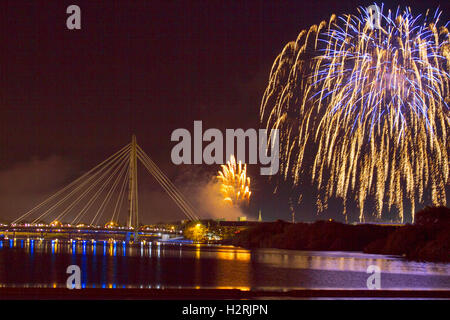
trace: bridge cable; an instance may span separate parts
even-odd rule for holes
[[[194,212],[191,205],[184,198],[180,191],[174,186],[171,182],[157,167],[154,163],[150,162],[146,159],[143,163],[146,168],[165,190],[172,199],[179,207],[186,216],[188,218],[191,220],[198,220],[198,218]]]
[[[78,178],[68,185],[61,189],[45,200],[31,209],[21,216],[12,222],[12,224],[14,224],[20,221],[44,205],[45,205],[56,197],[60,195],[60,194],[74,186],[77,183],[93,172],[100,167],[122,154],[128,147],[129,149],[131,144],[127,144],[127,145],[106,159],[90,170]]]
[[[168,194],[170,197],[178,206],[187,217],[192,220],[194,218],[192,214],[187,206],[182,200],[181,196],[177,193],[177,191],[173,189],[165,178],[160,175],[158,171],[149,163],[148,163],[146,159],[140,159],[146,168],[149,172],[157,181],[164,189]]]
[[[105,188],[113,176],[118,170],[118,169],[126,163],[127,159],[127,154],[125,154],[115,165],[107,170],[93,185],[89,187],[90,190],[102,181],[107,174],[109,174],[114,168],[114,170],[113,174],[108,176],[108,177],[89,200],[88,201],[85,206],[81,209],[77,216],[73,219],[72,224],[78,223],[79,220],[86,214],[89,209],[97,199],[102,192]]]
[[[125,163],[129,160],[128,159],[127,157],[124,162],[124,163],[121,164],[122,168],[118,174],[107,194],[105,198],[99,208],[96,214],[92,220],[91,224],[93,224],[98,214],[100,213],[98,220],[97,218],[97,223],[99,223],[99,221],[104,212],[106,207],[106,203],[109,203],[110,199],[118,184],[118,182],[122,177],[123,173],[125,172],[127,167]],[[113,175],[117,174],[115,172]]]
[[[160,184],[162,186],[183,212],[190,220],[198,220],[198,218],[194,211],[193,207],[183,195],[176,187],[168,178],[141,148],[137,146],[138,153],[138,157],[150,173]]]
[[[142,154],[147,160],[154,169],[155,173],[159,175],[160,177],[166,181],[166,182],[173,190],[188,208],[191,213],[194,217],[195,219],[199,219],[198,218],[195,213],[195,210],[191,203],[184,196],[181,192],[159,168],[143,150],[138,146],[139,149]]]
[[[57,216],[55,220],[60,220],[74,207],[91,191],[94,187],[95,186],[102,180],[105,175],[109,173],[112,169],[112,167],[107,171],[95,182],[88,187],[78,198],[74,201],[58,216]]]
[[[64,197],[38,217],[31,223],[35,223],[46,216],[56,208],[58,207],[73,195],[77,193],[82,188],[92,180],[99,174],[106,169],[107,169],[97,180],[87,188],[88,189],[69,206],[69,210],[78,202],[80,198],[82,198],[95,186],[103,179],[106,174],[108,174],[115,165],[122,160],[126,153],[125,153],[115,159],[110,163],[102,167],[94,174]],[[57,221],[59,219],[66,214],[67,207],[63,212],[63,213],[56,217]]]
[[[120,208],[122,207],[123,200],[126,192],[127,178],[125,178],[129,176],[130,167],[128,165],[127,168],[123,181],[121,188],[119,192],[119,197],[118,195],[117,200],[114,208],[112,221],[116,223],[118,223],[119,216],[120,212]],[[116,218],[116,214],[117,212],[117,216]]]

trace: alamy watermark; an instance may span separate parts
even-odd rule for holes
[[[260,175],[275,175],[279,169],[279,129],[272,129],[269,136],[267,129],[249,129],[245,131],[242,129],[226,129],[224,134],[219,129],[211,128],[203,132],[202,121],[194,121],[194,130],[193,137],[187,129],[181,128],[174,130],[171,135],[171,141],[179,142],[172,148],[171,155],[171,159],[174,164],[224,164],[229,160],[231,155],[235,155],[236,160],[243,163],[254,164],[258,164],[258,160],[261,166],[260,171]],[[203,142],[209,142],[204,148],[203,147]],[[246,151],[248,145],[248,155]]]
[[[369,274],[371,274],[368,278],[366,282],[367,288],[372,290],[376,289],[377,290],[381,289],[381,268],[375,265],[369,265],[366,272]]]
[[[81,10],[79,6],[77,5],[71,5],[67,7],[66,12],[66,13],[71,15],[67,17],[66,21],[66,25],[67,29],[72,30],[80,30],[81,28]]]
[[[381,29],[381,18],[382,16],[380,7],[375,4],[366,8],[366,10],[368,15],[367,19],[370,27],[372,29]]]
[[[67,267],[66,272],[66,273],[71,275],[67,278],[66,284],[67,289],[81,289],[81,270],[79,266],[77,265],[71,265]]]

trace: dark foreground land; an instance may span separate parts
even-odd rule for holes
[[[139,299],[164,300],[206,300],[241,299],[297,299],[320,298],[347,298],[358,299],[362,298],[401,299],[409,298],[414,299],[450,299],[450,291],[446,290],[439,290],[435,291],[425,290],[337,290],[315,289],[280,291],[243,291],[235,289],[92,289],[94,288],[75,290],[71,290],[63,288],[0,288],[0,299],[5,300],[27,299],[40,300],[59,300],[76,299],[87,300],[96,299],[105,300],[130,299],[134,300]]]
[[[445,207],[428,207],[416,214],[415,224],[400,226],[388,226],[369,224],[351,225],[330,221],[319,221],[311,224],[305,223],[298,223],[294,224],[281,221],[270,223],[263,223],[243,231],[233,238],[233,245],[249,248],[271,248],[305,250],[340,251],[360,251],[375,254],[399,255],[411,260],[442,262],[450,262],[450,209]]]

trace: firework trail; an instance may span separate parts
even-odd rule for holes
[[[447,24],[439,27],[441,11],[413,17],[410,8],[393,11],[381,16],[381,29],[373,28],[370,22],[370,11],[359,8],[359,15],[332,16],[328,22],[324,21],[300,33],[296,41],[288,43],[273,64],[268,85],[261,102],[260,119],[268,128],[280,129],[280,141],[281,171],[285,180],[292,179],[295,186],[304,181],[312,181],[318,188],[318,211],[324,210],[330,197],[342,198],[345,219],[348,199],[355,199],[359,207],[359,221],[365,221],[364,204],[370,196],[375,201],[377,218],[381,218],[383,206],[398,208],[400,221],[404,220],[403,198],[408,198],[414,213],[416,202],[423,202],[425,196],[430,196],[434,205],[446,204],[446,189],[449,177],[448,151],[449,147],[449,80],[450,48]]]
[[[251,195],[250,186],[250,179],[247,175],[247,169],[246,164],[242,164],[240,160],[237,164],[235,158],[232,154],[230,158],[226,165],[221,165],[222,171],[219,171],[217,178],[221,184],[220,191],[223,195],[224,201],[234,206],[240,206],[243,204],[248,204]]]

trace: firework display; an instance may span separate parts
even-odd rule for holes
[[[405,221],[404,200],[409,202],[414,213],[416,204],[429,198],[434,205],[446,204],[446,189],[449,177],[448,145],[449,115],[449,40],[447,24],[440,22],[441,11],[414,16],[409,8],[386,12],[381,6],[380,26],[376,29],[370,22],[372,12],[361,8],[358,15],[332,15],[330,19],[301,32],[295,41],[288,43],[276,59],[271,69],[270,78],[261,103],[260,120],[269,129],[280,129],[280,155],[282,159],[280,170],[285,180],[292,180],[294,185],[312,181],[318,190],[318,211],[326,209],[329,199],[333,197],[342,199],[345,216],[349,201],[355,201],[359,208],[359,220],[364,222],[368,213],[364,205],[370,197],[375,203],[374,215],[380,219],[384,209],[390,210],[396,206],[401,221]]]
[[[221,184],[220,187],[220,192],[222,193],[224,201],[234,206],[240,206],[244,204],[248,204],[251,195],[250,186],[250,179],[247,175],[247,166],[240,161],[237,164],[235,158],[232,154],[230,158],[226,165],[221,165],[222,171],[219,171],[217,178]]]

